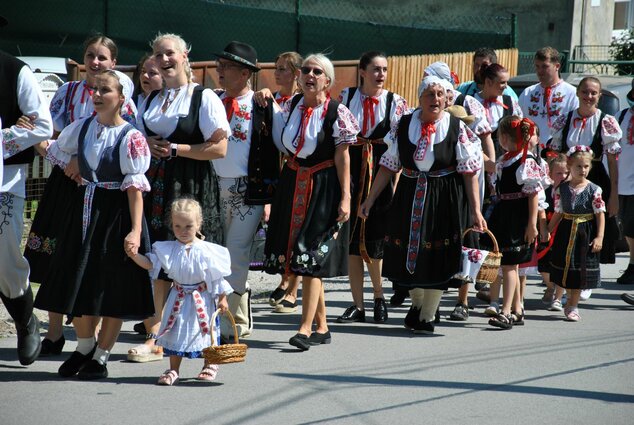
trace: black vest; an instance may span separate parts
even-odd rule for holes
[[[273,141],[272,132],[273,106],[271,102],[264,108],[260,106],[252,99],[250,146],[247,170],[247,187],[245,195],[245,204],[250,205],[263,205],[272,203],[280,173],[280,155]],[[225,92],[217,92],[219,96]]]
[[[121,143],[129,131],[135,127],[128,123],[120,133],[114,145],[105,149],[102,155],[97,168],[95,171],[91,169],[84,154],[85,140],[88,128],[95,117],[88,117],[82,125],[78,140],[78,159],[80,171],[83,178],[91,182],[123,182],[124,176],[121,171],[119,151]]]
[[[23,114],[19,108],[17,96],[18,91],[17,86],[19,74],[22,67],[27,66],[25,63],[6,53],[0,50],[0,117],[2,121],[2,127],[7,128],[15,125],[17,121]],[[34,158],[34,149],[31,147],[12,156],[4,161],[4,165],[30,164]]]
[[[436,171],[448,168],[457,165],[455,149],[459,139],[460,131],[460,119],[450,115],[450,122],[446,137],[442,142],[434,145],[434,162],[429,171]],[[398,125],[397,135],[398,139],[399,155],[402,166],[408,169],[417,170],[416,164],[413,157],[416,149],[416,144],[411,143],[409,137],[409,126],[414,114],[409,114],[402,117]]]

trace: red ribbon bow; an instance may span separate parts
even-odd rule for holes
[[[498,97],[490,97],[492,98],[485,99],[483,104],[487,118],[488,122],[493,125],[493,117],[491,112],[490,109],[492,105],[497,104],[503,107],[504,110],[508,109],[508,106],[506,105],[502,102],[498,100]]]
[[[504,157],[506,159],[510,158],[514,156],[522,150],[523,154],[521,160],[522,163],[525,162],[527,155],[530,142],[530,138],[535,134],[535,129],[536,125],[533,121],[527,118],[522,118],[524,119],[513,121],[511,123],[511,128],[515,129],[516,133],[516,141],[518,145],[518,150],[511,152],[507,152]],[[522,124],[529,124],[529,131],[528,136],[526,140],[523,138],[522,131]]]
[[[233,114],[238,112],[239,110],[239,106],[237,101],[235,97],[228,97],[223,98],[222,101],[225,107],[228,122],[229,121],[230,122],[233,115]]]
[[[306,129],[311,117],[313,112],[313,108],[302,105],[298,106],[302,112],[301,123],[301,127],[300,131],[298,144],[293,159],[295,159],[304,146]]]
[[[431,138],[436,131],[434,123],[422,123],[421,128],[421,136],[417,143],[416,152],[415,150],[414,159],[422,162],[425,156],[427,151],[427,147],[432,143]],[[423,144],[423,142],[426,138],[426,143]]]
[[[363,99],[363,121],[362,134],[365,136],[370,127],[374,127],[376,118],[375,117],[375,106],[378,105],[379,101],[378,99],[373,97],[368,96]]]
[[[577,128],[577,125],[580,121],[581,125],[581,130],[584,130],[586,126],[587,120],[587,118],[585,117],[582,117],[578,118],[574,118],[573,123],[574,128]]]
[[[275,101],[280,105],[282,104],[291,98],[291,96],[289,95],[277,95],[280,96],[276,98]]]

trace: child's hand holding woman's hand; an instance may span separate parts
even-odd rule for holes
[[[138,250],[140,246],[140,232],[131,231],[124,240],[124,249],[126,253],[129,257],[133,257],[138,254]]]

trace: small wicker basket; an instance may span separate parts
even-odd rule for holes
[[[492,232],[487,229],[485,229],[493,244],[493,251],[490,251],[483,262],[476,278],[476,282],[480,282],[488,284],[492,284],[496,280],[501,262],[502,254],[499,250],[499,247],[496,239]],[[468,228],[463,232],[462,237],[463,241],[467,233],[475,230],[472,228]]]
[[[211,318],[212,328],[212,346],[211,346],[202,350],[207,364],[222,364],[244,362],[245,360],[248,345],[238,342],[238,331],[236,327],[235,321],[230,311],[225,313],[232,323],[234,335],[234,343],[230,344],[216,345],[217,338],[216,335],[216,328],[215,324],[217,315],[219,314],[220,310],[216,310]]]

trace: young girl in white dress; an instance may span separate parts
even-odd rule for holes
[[[150,271],[151,279],[156,279],[162,269],[174,282],[167,299],[157,342],[170,357],[170,367],[158,379],[158,385],[173,385],[178,382],[180,365],[183,357],[192,358],[203,357],[202,350],[212,344],[210,319],[217,307],[222,313],[228,310],[227,295],[232,292],[232,288],[224,278],[232,273],[229,251],[222,246],[204,241],[198,238],[202,222],[202,208],[196,200],[181,197],[171,204],[171,225],[176,240],[155,242],[152,246],[152,252],[144,256],[128,249],[128,255],[140,266]],[[214,381],[218,369],[218,365],[205,363],[196,379],[204,381]],[[219,319],[214,325],[218,329]]]

